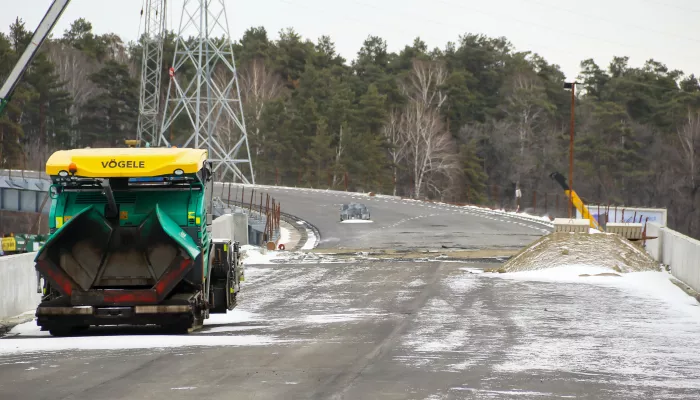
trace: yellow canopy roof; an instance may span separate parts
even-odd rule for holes
[[[195,173],[202,168],[207,157],[207,151],[200,149],[178,148],[98,148],[94,149],[82,149],[59,151],[52,154],[46,165],[46,173],[51,176],[59,175],[59,171],[69,171],[69,167],[73,162],[77,169],[76,176],[98,178],[121,177],[150,177],[166,175],[172,175],[175,170],[180,169],[186,174]]]

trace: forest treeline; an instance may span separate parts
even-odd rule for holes
[[[342,188],[347,178],[350,188],[416,197],[485,204],[505,199],[512,204],[517,187],[528,200],[533,193],[562,193],[548,175],[555,170],[567,175],[571,95],[560,68],[533,52],[516,50],[507,39],[467,33],[442,48],[431,49],[418,38],[397,53],[388,52],[384,39],[369,35],[352,63],[337,55],[332,38],[324,36],[313,43],[288,28],[273,41],[263,27],[248,29],[234,47],[252,159],[257,183]],[[700,86],[695,76],[671,69],[653,58],[637,68],[621,55],[602,65],[592,59],[582,60],[576,95],[575,189],[586,201],[631,206],[667,206],[671,228],[700,237]],[[79,18],[63,34],[48,41],[15,94],[6,113],[0,119],[0,167],[37,169],[53,150],[78,147],[123,146],[123,140],[135,138],[138,116],[141,46],[112,34],[95,35],[89,22]],[[19,18],[11,27],[8,35],[0,34],[0,81],[6,77],[32,34]],[[175,48],[175,35],[169,32],[164,48],[162,105],[166,95],[169,69]],[[184,143],[190,132],[186,123],[178,123],[168,132],[174,144]],[[216,79],[229,80],[224,71],[215,71]],[[220,128],[231,131],[233,124],[223,121]],[[185,78],[191,71],[176,71]]]

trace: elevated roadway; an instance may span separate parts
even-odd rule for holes
[[[0,342],[0,398],[41,400],[186,399],[324,399],[402,399],[420,400],[455,399],[697,399],[699,392],[700,356],[695,349],[700,348],[700,308],[670,303],[642,290],[627,289],[608,284],[568,283],[503,279],[497,274],[479,274],[482,264],[434,261],[422,262],[367,261],[322,263],[312,259],[265,265],[248,265],[240,306],[226,316],[211,318],[202,331],[186,336],[167,336],[154,329],[94,329],[77,338],[52,338],[29,323],[16,328]]]
[[[240,201],[243,195],[249,203],[251,194],[255,190],[253,204],[259,207],[260,193],[269,195],[281,203],[283,210],[315,225],[322,234],[317,248],[326,249],[340,248],[353,249],[406,249],[429,248],[472,249],[517,249],[529,244],[544,234],[552,231],[551,225],[544,222],[486,210],[415,201],[386,196],[374,196],[336,191],[259,186],[243,188],[233,185],[230,198]],[[340,206],[350,202],[364,203],[371,213],[371,224],[360,221],[340,222]],[[226,199],[229,195],[228,184],[217,187],[219,195]]]
[[[605,399],[687,399],[700,397],[700,355],[690,349],[700,348],[700,308],[668,281],[659,287],[614,277],[601,284],[541,279],[511,279],[481,272],[498,264],[440,259],[377,260],[370,257],[314,256],[299,252],[247,266],[240,304],[232,313],[208,319],[203,330],[186,336],[169,336],[156,329],[92,329],[80,338],[53,338],[30,322],[17,327],[0,340],[0,398],[63,399],[306,399],[551,399],[570,398]],[[336,192],[257,187],[256,202],[259,206],[259,193],[268,193],[282,203],[283,210],[315,226],[321,232],[321,249],[419,249],[424,248],[517,249],[552,229],[544,223],[488,211]],[[340,224],[339,206],[348,202],[363,202],[371,209],[372,224]]]

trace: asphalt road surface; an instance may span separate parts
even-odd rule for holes
[[[321,233],[320,249],[344,248],[353,249],[409,249],[424,248],[493,249],[509,249],[520,248],[531,243],[553,229],[539,222],[510,217],[503,214],[489,213],[472,209],[383,197],[373,197],[337,191],[310,190],[287,188],[264,187],[256,189],[254,203],[260,204],[260,193],[270,195],[281,203],[282,210],[314,224]],[[342,204],[351,202],[364,203],[371,213],[371,223],[349,223],[340,221],[340,208]],[[244,191],[238,186],[234,186],[230,192],[230,198],[239,200],[244,196],[249,203],[252,190],[248,187]],[[219,186],[216,191],[225,199],[229,198],[228,186]]]
[[[0,400],[9,399],[389,399],[691,399],[700,398],[700,306],[666,281],[666,290],[626,277],[592,278],[587,283],[530,278],[515,279],[506,275],[480,273],[488,264],[434,260],[410,261],[361,259],[349,260],[299,253],[264,265],[248,265],[240,305],[226,316],[213,316],[201,331],[188,335],[167,335],[155,329],[92,329],[81,337],[55,338],[37,330],[34,321],[16,327],[0,341]],[[342,193],[265,189],[281,201],[284,210],[314,224],[321,232],[323,248],[515,248],[528,244],[548,230],[544,225],[507,216],[391,199],[370,199]],[[352,200],[366,203],[372,212],[372,224],[339,224],[339,205]],[[639,276],[664,281],[661,275]]]
[[[154,330],[97,330],[80,338],[53,338],[35,330],[31,322],[14,329],[14,337],[0,339],[0,399],[16,399],[394,399],[695,399],[700,393],[699,308],[669,308],[643,291],[600,285],[515,280],[475,273],[481,265],[443,262],[360,262],[328,264],[311,262],[249,267],[242,305],[227,316],[210,319],[202,332],[185,336],[166,336]]]

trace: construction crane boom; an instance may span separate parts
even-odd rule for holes
[[[54,0],[49,9],[38,26],[29,44],[13,69],[0,89],[0,115],[1,115],[23,75],[29,67],[39,51],[41,46],[52,31],[55,25],[70,2],[70,0]]]
[[[600,231],[604,231],[603,230],[596,220],[593,217],[577,193],[568,186],[566,179],[561,173],[557,172],[553,172],[550,177],[561,185],[564,190],[565,194],[570,200],[576,209],[580,212],[583,219],[589,219],[589,226]]]

